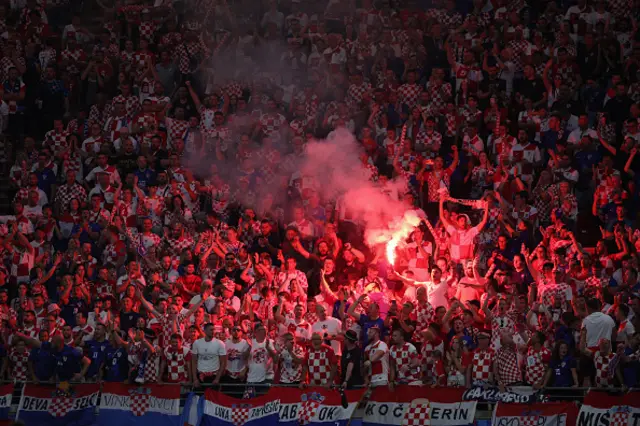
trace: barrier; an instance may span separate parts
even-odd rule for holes
[[[37,403],[30,399],[29,404],[31,414],[38,411],[49,414],[52,419],[56,419],[55,411],[61,406],[72,404],[74,395],[90,400],[85,391],[74,393],[75,389],[90,388],[96,396],[89,405],[77,404],[81,408],[90,408],[98,416],[107,409],[112,410],[118,409],[117,404],[124,411],[121,415],[133,418],[144,415],[149,406],[160,406],[160,403],[149,403],[149,398],[172,398],[172,408],[167,408],[169,403],[164,403],[165,414],[189,418],[189,413],[184,412],[185,407],[191,407],[191,417],[201,415],[191,402],[201,400],[206,392],[220,393],[232,398],[242,398],[250,384],[235,384],[205,385],[196,389],[191,386],[166,384],[162,385],[135,385],[129,386],[118,383],[89,384],[83,383],[71,383],[40,385],[33,383],[15,384],[1,383],[4,397],[0,395],[0,413],[0,425],[4,423],[2,417],[14,418],[20,406],[25,411],[24,396],[41,400],[48,398],[52,401]],[[514,387],[501,391],[491,387],[466,389],[456,388],[435,389],[426,386],[406,387],[402,392],[389,393],[386,387],[379,389],[378,395],[374,392],[373,403],[389,400],[389,404],[410,404],[412,399],[419,397],[426,401],[433,400],[433,408],[439,404],[472,401],[475,408],[473,418],[477,420],[488,420],[495,416],[496,407],[502,405],[529,407],[536,401],[541,403],[571,401],[581,403],[589,392],[610,395],[630,395],[638,390],[629,390],[617,388],[598,389],[594,388],[548,388],[535,391],[529,387]],[[260,386],[263,394],[278,395],[278,390],[273,388],[289,388],[298,390],[298,386],[265,384]],[[367,420],[365,405],[361,403],[353,415],[354,419]],[[412,395],[405,401],[392,395]],[[605,404],[597,408],[606,412],[610,407]],[[55,399],[58,405],[56,410],[49,409]],[[449,395],[448,400],[437,402],[444,394]],[[372,392],[365,392],[364,401],[368,401]],[[103,395],[109,395],[110,400],[101,402]],[[38,419],[49,418],[44,415],[35,414]],[[18,415],[19,421],[30,418]],[[42,389],[50,389],[48,397]],[[617,407],[617,411],[623,411],[626,407]],[[143,410],[136,412],[135,404]],[[99,388],[101,393],[98,397],[96,393]],[[47,421],[46,424],[51,425],[56,423]],[[109,417],[118,411],[111,411]],[[125,401],[117,398],[130,398]],[[32,425],[26,420],[27,426]],[[591,396],[591,402],[596,397]],[[432,425],[438,425],[436,420]],[[157,413],[163,410],[157,409]]]

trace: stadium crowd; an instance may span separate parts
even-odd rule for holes
[[[640,375],[639,187],[640,183],[640,41],[637,34],[638,0],[444,0],[416,1],[207,0],[149,1],[10,0],[0,6],[2,178],[10,181],[13,211],[0,217],[0,294],[2,378],[17,381],[126,381],[132,383],[224,383],[394,386],[401,383],[458,386],[527,384],[535,387],[637,387]],[[361,163],[351,164],[380,188],[391,179],[402,179],[404,206],[424,219],[397,248],[395,264],[390,266],[383,244],[368,246],[363,239],[366,221],[351,214],[339,197],[326,197],[321,179],[300,172],[309,141],[333,138],[342,127],[353,133],[361,147]]]

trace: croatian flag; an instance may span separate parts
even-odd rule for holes
[[[26,384],[23,390],[16,418],[27,426],[93,426],[96,421],[96,411],[99,394],[99,384],[86,384],[70,385],[63,383],[57,387]]]
[[[577,406],[574,402],[556,402],[525,404],[512,404],[499,402],[495,407],[492,419],[492,424],[517,424],[527,426],[572,426],[576,425],[576,419],[578,411]]]
[[[8,384],[0,386],[0,426],[9,425],[12,421],[9,416],[11,407],[13,390],[14,390],[14,384]]]
[[[277,388],[277,394],[280,399],[279,421],[281,425],[298,426],[312,425],[343,426],[349,422],[365,390],[345,391],[346,406],[343,406],[342,395],[336,390],[312,387],[307,389],[287,388]]]
[[[433,388],[421,386],[405,386],[399,386],[393,391],[389,390],[387,386],[375,388],[367,404],[363,418],[363,426],[461,426],[473,424],[475,415],[476,401],[463,401],[464,388]]]
[[[255,398],[247,399],[239,399],[227,396],[219,392],[208,389],[205,394],[204,398],[201,398],[201,419],[200,426],[274,426],[279,424],[279,413],[280,401],[277,395],[279,392],[273,388],[266,394]]]
[[[110,426],[116,424],[120,426],[134,425],[177,426],[181,423],[180,408],[180,385],[149,385],[137,386],[118,383],[104,383],[100,405],[100,413],[98,420],[98,426]]]
[[[593,391],[589,391],[585,397],[580,408],[577,424],[587,426],[595,426],[607,424],[610,426],[619,426],[636,425],[640,424],[640,392],[634,391],[621,395],[612,395],[605,392]]]

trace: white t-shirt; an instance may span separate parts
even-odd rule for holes
[[[608,315],[604,314],[601,312],[594,312],[583,319],[583,326],[586,330],[586,344],[588,348],[597,347],[601,338],[611,339],[612,332],[615,327],[615,321]]]
[[[429,303],[435,308],[443,305],[446,309],[449,305],[447,296],[448,290],[448,285],[447,281],[443,279],[440,283],[435,283],[431,282],[427,283],[427,287],[428,299]]]
[[[367,355],[367,359],[371,359],[377,352],[381,351],[385,353],[379,360],[373,363],[371,367],[372,371],[371,380],[370,382],[372,386],[378,386],[387,385],[389,380],[389,347],[382,341],[378,341],[378,342],[370,344],[366,347],[365,352]]]
[[[241,339],[238,343],[234,343],[232,339],[227,339],[225,344],[227,355],[227,370],[233,378],[236,376],[248,365],[244,355],[252,349],[246,339]]]
[[[247,383],[261,383],[267,380],[272,380],[274,377],[274,371],[273,360],[267,349],[267,344],[273,351],[274,345],[273,341],[266,339],[262,343],[258,343],[255,338],[251,340],[251,351],[248,366]]]
[[[226,356],[227,354],[225,344],[221,341],[215,338],[210,341],[206,341],[204,337],[195,341],[192,346],[192,355],[197,356],[197,368],[198,372],[209,373],[218,371],[220,367],[220,356]]]
[[[322,337],[326,333],[331,336],[334,336],[341,332],[342,329],[342,325],[341,321],[333,317],[328,317],[323,321],[318,321],[312,325],[312,333],[319,333]],[[341,356],[341,346],[340,342],[335,340],[331,340],[331,346],[337,356]]]

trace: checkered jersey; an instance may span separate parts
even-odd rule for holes
[[[490,349],[483,350],[481,349],[477,349],[472,353],[471,360],[471,379],[472,383],[477,382],[483,382],[487,383],[491,380],[493,368],[493,364],[496,354],[494,350]]]
[[[411,108],[417,104],[420,94],[422,90],[421,86],[416,83],[411,84],[407,83],[402,85],[396,90],[401,101]]]
[[[418,304],[415,309],[416,323],[416,327],[414,335],[415,342],[422,342],[423,338],[421,332],[424,331],[433,320],[435,316],[435,311],[432,305],[427,301]]]
[[[348,89],[347,94],[347,102],[350,107],[355,108],[359,107],[365,94],[371,91],[371,85],[366,82],[359,85],[351,84]]]
[[[112,103],[112,108],[118,103],[123,103],[125,106],[126,113],[129,118],[132,118],[137,112],[140,107],[140,100],[138,96],[133,95],[125,97],[125,96],[121,94],[114,97]]]
[[[439,132],[435,131],[429,133],[425,130],[420,130],[416,136],[415,142],[416,146],[420,145],[424,146],[427,150],[424,154],[425,158],[433,159],[437,156],[441,146],[442,142],[442,136]]]
[[[278,113],[266,113],[261,115],[259,122],[262,128],[263,133],[267,136],[271,136],[278,132],[283,125],[287,123],[286,119],[282,114]]]
[[[59,132],[55,130],[51,130],[46,133],[44,138],[44,146],[50,148],[54,155],[58,155],[62,151],[67,149],[67,138],[70,134],[66,131]]]
[[[157,28],[156,22],[152,21],[143,21],[138,25],[139,33],[140,37],[148,41],[152,41],[154,38],[154,34]]]
[[[565,283],[548,283],[539,287],[539,303],[546,306],[553,306],[553,297],[558,298],[563,306],[567,300],[572,300],[572,290],[570,286]]]
[[[290,352],[283,348],[280,354],[280,382],[286,384],[300,382],[302,379],[302,364],[297,365],[293,362],[293,358]],[[293,352],[297,358],[305,358],[305,353],[303,347],[295,343],[293,347]]]
[[[160,347],[156,346],[154,352],[147,352],[147,356],[144,371],[144,383],[153,383],[157,382],[159,375],[159,369],[162,350]]]
[[[512,49],[513,54],[512,58],[515,66],[516,71],[522,71],[525,62],[525,58],[529,49],[529,42],[523,39],[521,40],[513,40],[508,43],[508,47]]]
[[[522,375],[518,363],[517,354],[514,347],[508,346],[503,346],[496,352],[497,369],[498,375],[500,379],[505,385],[509,385],[523,381],[522,380]]]
[[[496,315],[492,318],[491,323],[492,336],[491,337],[491,347],[496,351],[500,346],[500,342],[501,336],[503,332],[512,333],[515,331],[515,323],[513,319],[507,315],[501,316]]]
[[[192,250],[194,246],[194,240],[189,236],[184,236],[178,239],[169,237],[164,239],[163,243],[167,252],[169,256],[175,257],[179,257],[184,249],[188,249]]]
[[[178,350],[168,346],[164,351],[163,355],[166,361],[167,369],[167,381],[173,383],[178,383],[185,382],[188,378],[187,370],[191,359],[191,353],[188,347],[184,347]]]
[[[402,383],[410,383],[420,380],[420,371],[419,367],[411,368],[410,365],[411,361],[420,357],[414,345],[410,343],[406,342],[401,346],[399,347],[395,345],[391,347],[389,355],[395,364],[396,374],[396,380]]]
[[[112,104],[106,104],[102,109],[97,105],[92,105],[89,112],[89,120],[93,122],[99,123],[101,127],[104,127],[107,119],[112,113]]]
[[[439,202],[439,195],[438,191],[440,188],[440,183],[443,182],[446,188],[450,188],[450,179],[453,172],[449,169],[445,169],[440,171],[433,170],[425,172],[426,181],[428,189],[428,202]]]
[[[544,377],[546,369],[546,366],[549,362],[551,357],[551,353],[544,345],[539,351],[530,346],[528,349],[525,367],[525,381],[532,386],[541,382]]]
[[[28,380],[28,362],[30,353],[27,349],[23,352],[18,352],[14,347],[11,351],[8,357],[11,365],[10,372],[10,377],[16,382],[24,382]]]
[[[87,195],[86,191],[83,186],[77,183],[73,183],[71,186],[65,183],[59,187],[56,193],[55,203],[59,203],[62,213],[66,213],[68,211],[69,203],[74,197],[83,202],[87,201]]]
[[[61,52],[60,58],[68,63],[67,68],[68,72],[73,75],[76,75],[80,73],[80,68],[76,64],[80,62],[86,62],[86,53],[81,48],[77,48],[73,50],[66,49]]]
[[[319,349],[311,348],[309,349],[306,360],[308,368],[308,374],[309,384],[313,386],[322,386],[330,384],[331,373],[332,365],[335,365],[337,361],[334,351],[330,346],[323,344]]]
[[[593,359],[596,371],[595,378],[595,387],[609,387],[613,385],[614,371],[613,372],[614,366],[613,362],[616,357],[616,354],[612,352],[606,355],[601,353],[600,351],[596,351],[593,356]]]

